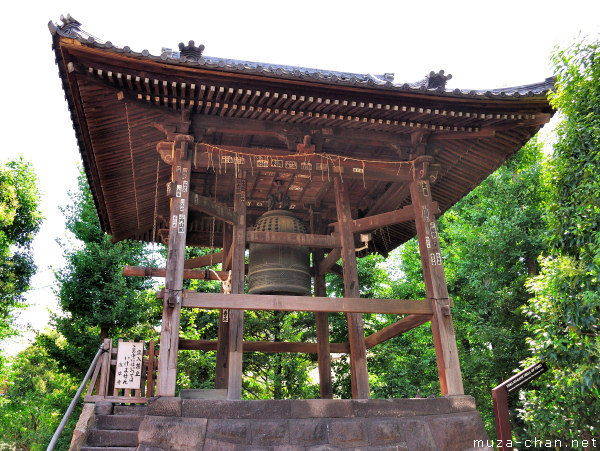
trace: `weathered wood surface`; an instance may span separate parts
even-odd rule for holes
[[[210,280],[226,280],[228,276],[228,271],[197,270],[191,269],[184,269],[183,274],[183,279]],[[140,267],[136,266],[123,266],[123,276],[150,277],[166,277],[167,272],[166,268]]]
[[[315,312],[316,318],[316,326],[318,350],[318,361],[319,381],[320,395],[321,399],[333,399],[333,393],[331,367],[331,345],[329,339],[329,333],[328,312]],[[324,250],[320,248],[314,248],[312,251],[312,256],[314,280],[314,295],[317,297],[326,297],[326,284],[325,275],[319,272],[319,267],[324,258]],[[311,216],[311,233],[322,232],[324,228],[319,212],[313,212]]]
[[[280,342],[248,341],[243,341],[243,352],[286,353],[319,353],[319,343]],[[213,351],[218,349],[218,340],[193,340],[180,338],[180,350],[194,350]],[[329,343],[331,352],[340,353],[349,353],[349,343]]]
[[[245,173],[241,171],[235,182],[234,205],[234,212],[236,220],[233,226],[232,255],[232,295],[244,293],[246,232],[246,205],[245,201],[246,187]],[[244,314],[241,306],[229,311],[229,320],[228,393],[228,400],[240,400],[242,388],[243,329]],[[231,308],[222,304],[221,308]],[[228,296],[218,294],[219,297]]]
[[[178,187],[179,196],[171,198],[170,226],[165,283],[165,293],[163,301],[163,313],[161,330],[159,366],[157,380],[157,396],[175,396],[177,368],[179,330],[182,295],[187,225],[189,186],[191,170],[191,159],[188,153],[188,142],[183,140],[172,143],[172,180]]]
[[[253,231],[246,231],[246,239],[247,243],[276,244],[303,246],[317,248],[339,248],[341,245],[339,234],[324,235],[314,234],[303,234],[287,232],[275,232]]]
[[[401,209],[366,217],[360,219],[352,220],[350,226],[352,233],[358,233],[372,230],[404,222],[414,221],[415,217],[414,209],[412,204]],[[432,202],[432,207],[436,214],[440,211],[437,202]],[[338,228],[338,222],[329,225]]]
[[[231,210],[231,209],[224,205],[218,203],[209,198],[202,196],[194,192],[190,192],[190,209],[203,212],[225,222],[231,224],[235,224],[235,216]]]
[[[229,310],[219,309],[218,340],[216,360],[215,381],[215,389],[228,389],[228,384],[229,370],[228,366],[229,352]],[[222,246],[224,250],[220,253],[225,260],[222,267],[227,271],[231,270],[231,258],[227,259],[225,255],[230,254],[229,251],[232,247],[233,231],[231,226],[227,224],[224,229]],[[222,285],[221,292],[224,292]]]
[[[328,254],[318,265],[318,273],[322,275],[327,274],[335,265],[336,267],[337,262],[341,257],[341,248],[333,248]]]
[[[106,339],[103,343],[104,352],[98,361],[91,377],[84,399],[85,402],[109,401],[123,403],[147,403],[147,398],[155,396],[155,391],[156,353],[153,341],[148,342],[148,350],[143,350],[141,369],[141,381],[140,388],[133,390],[127,389],[119,390],[114,387],[116,378],[117,364],[117,348],[112,346],[112,340]],[[119,344],[123,341],[119,339]]]
[[[339,230],[341,236],[342,250],[342,259],[344,283],[344,298],[358,298],[360,295],[354,239],[350,226],[352,220],[350,204],[348,194],[348,189],[339,178],[335,178],[334,183]],[[350,362],[353,399],[368,399],[370,395],[366,356],[362,315],[358,313],[346,313],[348,326],[348,339],[350,347]]]
[[[206,266],[210,266],[218,263],[222,263],[224,258],[225,253],[222,250],[221,252],[205,255],[198,257],[187,259],[185,260],[184,267],[186,269],[191,269],[198,268]]]
[[[254,310],[299,311],[325,312],[364,313],[413,314],[420,314],[425,315],[432,314],[432,307],[429,301],[422,300],[375,299],[359,298],[340,298],[299,296],[238,294],[202,293],[190,291],[184,292],[183,307],[188,308],[216,309],[220,308]]]
[[[222,145],[217,147],[199,148],[194,159],[194,169],[219,168],[227,168],[226,171],[234,175],[236,165],[238,170],[254,171],[259,170],[271,170],[275,169],[279,172],[295,174],[312,177],[316,180],[323,181],[334,175],[340,175],[344,178],[350,180],[406,181],[410,180],[411,165],[404,162],[387,161],[383,162],[370,161],[366,167],[360,160],[339,158],[329,155],[288,153],[280,150],[274,151],[269,148],[254,148],[250,149],[246,147]],[[264,167],[257,166],[256,159],[265,159]],[[235,158],[239,158],[234,164]]]
[[[450,303],[444,271],[434,209],[432,202],[430,185],[428,180],[417,179],[410,184],[411,199],[416,213],[415,220],[427,297],[430,301],[433,314],[431,323],[442,395],[462,395],[464,392],[456,341],[450,309]]]
[[[376,345],[384,342],[399,335],[423,324],[431,320],[431,315],[421,315],[413,314],[407,316],[396,322],[366,337],[365,342],[366,348],[369,349]]]

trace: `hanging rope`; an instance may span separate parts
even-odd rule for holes
[[[126,118],[127,124],[128,136],[129,142],[130,158],[132,171],[134,194],[136,206],[137,224],[138,231],[140,228],[140,222],[139,207],[137,195],[136,180],[134,163],[133,158],[133,150],[132,143],[130,122],[127,103],[125,103]]]
[[[210,156],[215,150],[219,152],[219,167],[221,163],[221,153],[235,154],[238,157],[247,157],[256,159],[269,161],[275,159],[304,158],[306,162],[311,157],[320,157],[323,161],[323,159],[335,166],[335,162],[340,160],[357,162],[363,164],[368,163],[381,164],[393,166],[397,165],[399,169],[403,166],[414,166],[414,161],[397,161],[368,159],[364,159],[353,157],[341,157],[338,155],[323,153],[290,154],[272,155],[258,155],[253,153],[230,150],[221,148],[221,147],[205,143],[198,143],[197,145],[205,148],[208,155]],[[209,157],[209,161],[213,158]],[[234,158],[234,164],[236,164]]]
[[[232,277],[232,272],[233,271],[229,270],[228,277],[226,280],[221,279],[218,273],[212,269],[209,270],[217,277],[217,279],[221,282],[223,293],[226,294],[230,294],[231,292],[232,287],[231,283]]]
[[[157,223],[158,201],[158,185],[159,177],[160,159],[157,159],[156,177],[155,186],[154,212],[153,222],[152,239],[153,246],[152,253],[152,262],[151,260],[152,267],[154,267],[154,263],[156,252],[156,229]]]

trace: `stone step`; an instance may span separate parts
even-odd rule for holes
[[[95,429],[100,430],[138,430],[140,424],[145,416],[131,415],[97,415],[96,420]]]
[[[146,414],[147,408],[145,405],[115,405],[113,409],[113,415],[139,415],[143,416]]]
[[[87,440],[87,446],[106,447],[136,447],[138,444],[138,430],[91,430]]]

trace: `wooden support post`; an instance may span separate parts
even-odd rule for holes
[[[161,331],[159,367],[157,378],[157,395],[165,397],[175,397],[177,368],[179,329],[182,299],[183,279],[187,227],[188,201],[191,170],[191,160],[188,154],[188,140],[176,140],[172,147],[172,180],[176,185],[176,196],[171,198],[170,225],[166,268],[165,291],[163,298],[163,313]]]
[[[229,310],[225,309],[219,309],[218,341],[216,362],[215,389],[224,389],[228,388],[228,379],[229,371],[228,367],[229,347]],[[230,225],[224,225],[223,236],[223,244],[222,255],[227,255],[231,246],[232,238],[232,231]],[[223,271],[229,271],[231,268],[230,262],[226,262],[222,267]]]
[[[463,395],[464,392],[455,335],[450,309],[450,300],[448,294],[443,265],[429,181],[421,178],[426,177],[426,167],[423,171],[415,170],[415,179],[410,185],[410,191],[415,213],[415,220],[427,297],[430,300],[433,312],[431,323],[442,395]]]
[[[317,345],[318,347],[318,360],[320,395],[321,399],[333,399],[333,394],[331,372],[331,348],[329,338],[329,333],[328,312],[315,312],[316,318]],[[326,287],[325,274],[319,273],[319,266],[324,258],[324,250],[321,248],[313,248],[312,251],[314,274],[314,295],[318,297],[326,297]],[[320,214],[313,211],[311,221],[311,233],[318,233],[323,231]]]
[[[246,187],[245,172],[241,171],[235,181],[234,214],[237,220],[233,228],[232,253],[232,294],[240,294],[244,293],[246,233],[246,205],[245,201]],[[240,400],[242,387],[243,329],[244,311],[240,309],[234,309],[229,311],[229,347],[228,400]]]
[[[498,447],[499,451],[507,451],[513,449],[512,442],[512,434],[510,420],[510,416],[508,408],[508,393],[506,387],[502,384],[492,389],[493,408],[495,419],[495,423],[497,434]]]
[[[350,227],[352,219],[348,193],[342,181],[337,176],[334,180],[337,213],[342,246],[342,255],[344,282],[344,297],[358,298],[360,294],[355,249],[354,237]],[[364,336],[362,313],[347,313],[348,331],[348,336],[350,348],[350,357],[352,392],[353,399],[366,399],[370,397]]]

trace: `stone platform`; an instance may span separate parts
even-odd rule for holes
[[[487,442],[487,436],[473,398],[468,396],[455,396],[442,398],[426,399],[342,400],[275,400],[237,401],[167,398],[153,398],[149,400],[146,415],[139,428],[137,451],[188,450],[221,451],[236,450],[255,450],[290,451],[367,450],[380,451],[389,450],[422,451],[429,450],[457,451],[481,449],[475,445]]]

